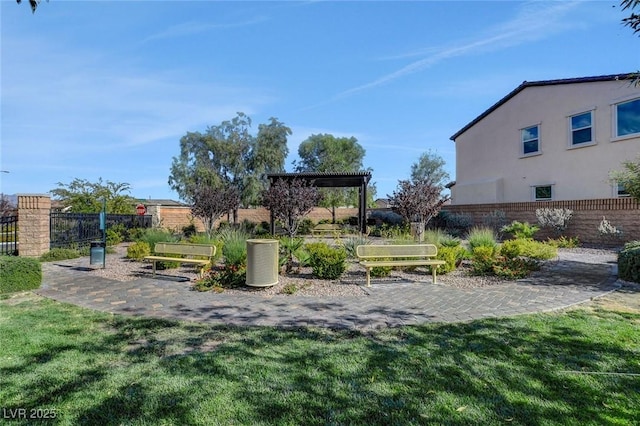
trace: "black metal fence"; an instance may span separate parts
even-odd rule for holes
[[[102,240],[102,231],[100,228],[100,213],[64,213],[52,212],[50,222],[50,248],[63,248],[89,246],[91,241]],[[130,230],[136,228],[150,228],[152,225],[152,215],[146,215],[142,216],[136,215],[106,214],[106,226],[107,230],[119,225],[126,230]]]
[[[4,216],[0,217],[0,255],[18,255],[18,239],[17,235],[18,229],[18,215],[13,215],[11,216]]]

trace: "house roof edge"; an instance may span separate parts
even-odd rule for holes
[[[615,74],[587,77],[534,81],[530,82],[526,81],[522,83],[509,93],[453,135],[449,139],[453,141],[465,132],[483,119],[508,101],[520,92],[529,87],[544,86],[566,84],[597,82],[623,80],[629,80],[637,77],[638,73],[624,73],[622,74]]]

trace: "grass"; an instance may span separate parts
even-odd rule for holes
[[[457,324],[440,324],[397,328],[368,333],[308,328],[288,329],[218,326],[144,318],[124,317],[95,312],[26,294],[0,301],[0,405],[5,415],[18,408],[55,410],[57,419],[39,424],[164,425],[208,424],[297,425],[351,424],[374,425],[420,425],[424,424],[475,425],[627,425],[640,423],[640,316],[601,310],[581,310]],[[17,419],[11,425],[27,424],[29,420]]]

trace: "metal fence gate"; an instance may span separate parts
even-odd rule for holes
[[[4,216],[0,217],[0,255],[18,255],[18,239],[17,235],[18,229],[18,215],[12,215],[10,216]]]
[[[52,212],[50,216],[50,248],[69,248],[87,246],[93,241],[102,239],[102,232],[100,229],[100,213],[66,213]],[[137,228],[150,228],[152,224],[152,215],[130,215],[106,214],[106,226],[107,230],[117,225],[121,225],[126,230]]]

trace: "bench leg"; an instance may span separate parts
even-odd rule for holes
[[[156,262],[154,259],[153,264],[153,276],[157,275],[156,274]]]
[[[366,286],[369,287],[370,287],[370,269],[372,268],[365,268],[366,270]]]
[[[436,275],[437,265],[433,265],[431,266],[432,274],[432,284],[436,284]]]

